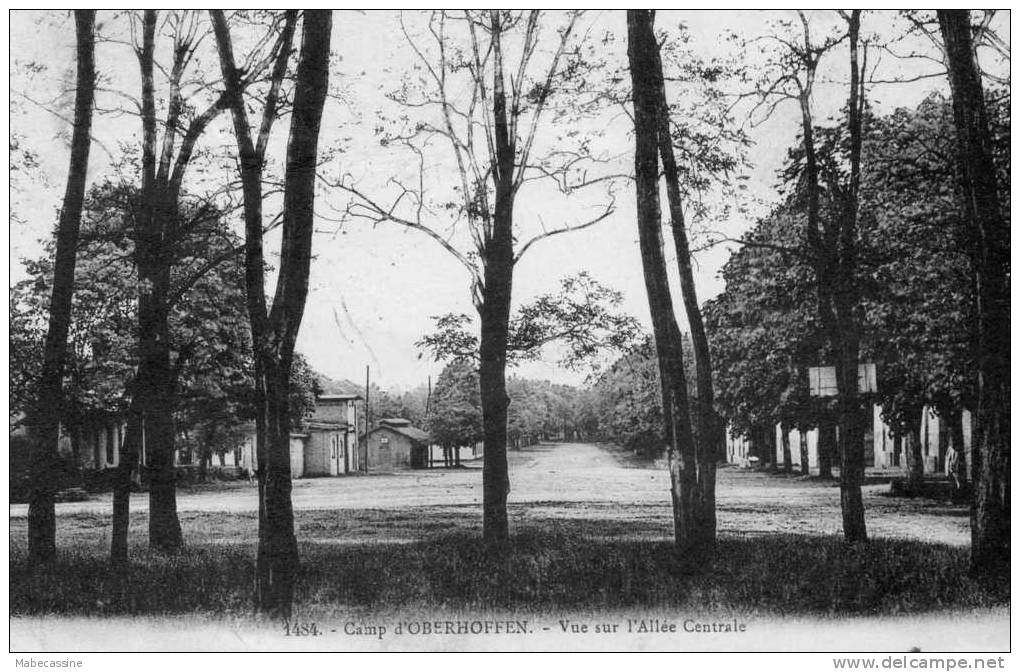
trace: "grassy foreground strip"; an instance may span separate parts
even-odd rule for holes
[[[849,547],[839,538],[780,533],[721,537],[714,565],[690,567],[675,557],[668,540],[605,538],[595,520],[537,521],[515,533],[510,549],[494,560],[486,558],[473,520],[439,530],[430,525],[411,535],[371,539],[367,522],[381,523],[386,512],[312,512],[299,513],[302,558],[296,609],[338,614],[350,609],[434,608],[555,610],[654,607],[784,615],[886,615],[1002,605],[1009,603],[1009,585],[986,589],[966,576],[967,549],[918,541],[878,539],[863,547]],[[62,548],[57,563],[41,567],[28,563],[22,521],[11,521],[10,615],[244,614],[250,611],[254,556],[254,516],[237,514],[201,514],[203,525],[183,553],[168,558],[133,547],[127,581],[107,568],[101,515],[75,517],[76,543]]]

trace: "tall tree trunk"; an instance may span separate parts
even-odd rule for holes
[[[483,294],[483,304],[480,308],[481,331],[479,376],[485,450],[483,460],[483,537],[487,545],[498,545],[510,539],[506,505],[509,488],[506,443],[507,412],[509,401],[505,382],[507,345],[512,284],[513,257],[512,238],[512,195],[509,189],[497,189],[493,235],[485,268],[485,286]],[[512,170],[512,156],[509,165]]]
[[[693,401],[695,411],[693,432],[697,473],[698,521],[697,528],[705,546],[714,546],[716,529],[715,493],[716,465],[718,459],[717,445],[721,430],[714,409],[714,395],[709,344],[698,300],[694,279],[680,188],[680,177],[674,152],[670,127],[669,108],[665,93],[664,78],[658,41],[650,49],[655,69],[650,75],[656,83],[658,141],[667,193],[672,235],[677,261],[682,299],[691,333],[696,379],[696,396]]]
[[[867,541],[861,486],[864,473],[863,429],[857,376],[860,344],[860,329],[858,317],[859,291],[857,285],[857,234],[856,229],[860,175],[864,97],[858,54],[860,10],[853,10],[848,17],[850,56],[850,81],[848,107],[848,127],[850,139],[849,184],[840,184],[839,176],[830,176],[830,192],[837,206],[837,214],[821,226],[819,168],[814,144],[811,105],[812,87],[817,66],[817,48],[810,43],[807,18],[801,14],[805,29],[805,73],[807,84],[802,87],[799,99],[802,115],[803,144],[805,153],[805,184],[808,197],[807,240],[811,250],[820,318],[835,356],[837,391],[837,413],[840,430],[838,441],[840,462],[840,497],[844,536],[849,543]]]
[[[771,422],[762,427],[763,454],[767,457],[765,461],[770,472],[774,472],[778,470],[777,446],[775,427],[775,423]]]
[[[801,468],[801,474],[805,476],[810,475],[810,457],[807,436],[807,432],[802,429],[799,432],[799,448]]]
[[[507,420],[507,398],[505,384],[505,360],[508,311],[505,318],[491,315],[492,303],[486,300],[481,325],[480,367],[479,371],[485,452],[483,460],[483,538],[487,546],[498,546],[509,539],[509,531],[506,505],[509,489],[505,428]]]
[[[903,436],[904,454],[908,489],[912,492],[917,492],[924,478],[924,463],[922,445],[920,433],[920,411],[910,417],[918,418],[907,423]]]
[[[146,466],[149,477],[149,547],[162,552],[173,553],[184,544],[176,509],[176,485],[173,465],[175,437],[173,415],[176,382],[170,361],[169,314],[168,298],[172,257],[167,238],[177,213],[177,193],[166,183],[170,167],[157,159],[157,132],[155,82],[155,42],[158,19],[158,11],[145,9],[142,30],[142,46],[137,52],[141,77],[142,160],[141,165],[142,191],[136,218],[138,222],[134,236],[134,254],[139,280],[137,339],[139,352],[139,362],[131,394],[139,396],[138,405],[144,430]],[[171,109],[167,120],[177,119]],[[166,135],[176,131],[168,124]]]
[[[74,119],[68,177],[57,230],[53,283],[43,361],[36,398],[29,425],[31,490],[28,517],[28,538],[29,556],[34,561],[49,561],[56,556],[55,511],[53,482],[58,458],[58,444],[60,428],[63,372],[71,314],[76,256],[87,174],[95,84],[94,45],[95,10],[75,10],[77,74]]]
[[[307,298],[314,216],[314,193],[320,124],[327,91],[332,17],[328,10],[305,11],[288,146],[284,187],[283,231],[279,276],[271,311],[267,311],[262,223],[262,167],[293,36],[298,13],[289,10],[281,36],[257,141],[253,143],[241,78],[235,64],[228,25],[222,10],[211,13],[240,159],[246,234],[246,297],[255,353],[255,385],[259,507],[259,538],[256,565],[256,606],[260,611],[287,619],[291,612],[299,559],[295,533],[291,497],[289,390],[294,348]]]
[[[257,559],[257,585],[261,588],[258,597],[260,610],[276,616],[286,617],[290,615],[299,560],[294,524],[291,490],[289,394],[289,366],[275,365],[270,367],[266,380],[266,399],[267,423],[265,461],[260,464],[260,508],[263,513],[264,530],[260,530],[260,546]]]
[[[206,482],[208,479],[208,474],[211,457],[210,448],[205,445],[201,445],[198,447],[199,453],[198,477],[201,482]],[[220,460],[221,466],[224,466],[224,460],[222,452],[220,455]]]
[[[141,278],[157,278],[148,285],[154,289],[141,297],[139,314],[141,359],[139,371],[143,380],[142,407],[146,447],[146,472],[149,477],[149,544],[151,549],[166,553],[176,553],[183,545],[183,537],[176,506],[175,441],[176,434],[173,415],[176,381],[171,367],[169,342],[168,313],[165,303],[169,270],[164,261],[156,260],[158,268],[154,274],[149,273],[150,266],[139,268]]]
[[[978,319],[976,358],[978,365],[978,404],[973,431],[971,459],[974,476],[971,524],[971,568],[982,576],[1008,576],[1010,553],[1010,255],[1009,221],[1003,217],[996,182],[996,172],[980,74],[975,61],[968,10],[938,10],[938,16],[948,61],[960,165],[963,173],[964,207],[970,231],[972,271],[977,289]]]
[[[632,82],[635,131],[635,168],[638,226],[642,263],[663,392],[664,417],[671,419],[665,429],[669,439],[668,452],[676,547],[681,552],[698,552],[706,538],[700,529],[699,509],[702,498],[698,488],[697,459],[689,406],[680,332],[677,325],[670,292],[661,231],[661,213],[658,190],[659,114],[659,82],[656,75],[657,46],[652,25],[652,14],[646,10],[628,10],[628,56]]]
[[[128,561],[128,543],[130,519],[130,498],[132,482],[132,473],[138,466],[139,451],[142,439],[142,419],[140,397],[135,393],[128,411],[128,421],[120,453],[120,461],[113,475],[113,492],[110,560],[112,565],[125,565]]]
[[[173,414],[176,401],[176,379],[171,362],[168,295],[169,289],[170,263],[163,241],[168,219],[167,204],[159,195],[143,204],[143,224],[136,236],[136,264],[142,288],[138,301],[138,331],[139,363],[131,393],[138,396],[137,405],[141,414],[145,437],[146,472],[149,477],[149,548],[166,553],[174,553],[183,546],[183,538],[176,507],[176,482],[174,465],[175,443],[175,426]],[[149,188],[148,193],[157,193],[159,189]]]
[[[256,413],[255,421],[256,429],[254,464],[258,493],[258,539],[256,555],[255,588],[255,607],[271,613],[272,576],[269,570],[271,557],[270,552],[272,547],[269,532],[270,527],[266,505],[266,479],[270,448],[269,398],[266,387],[267,379],[266,364],[270,359],[264,345],[267,335],[263,330],[255,342],[263,344],[263,349],[257,349],[254,365],[254,394]],[[259,224],[259,243],[261,246],[261,224]],[[256,322],[255,317],[250,317],[252,324]],[[260,281],[259,286],[260,290],[264,287]],[[249,295],[252,288],[248,287]]]
[[[748,455],[751,457],[757,457],[759,467],[766,463],[766,451],[762,437],[761,425],[755,424],[750,429],[747,436],[748,446]]]
[[[290,443],[290,380],[294,349],[307,298],[314,224],[314,198],[320,125],[327,92],[332,16],[329,10],[305,11],[288,146],[284,190],[283,227],[280,272],[269,320],[273,330],[271,342],[275,345],[274,360],[265,368],[268,421],[268,455],[264,488],[268,566],[259,567],[259,573],[268,576],[268,593],[261,596],[263,610],[288,618],[291,612],[298,560],[291,496]]]
[[[839,416],[840,496],[844,535],[847,542],[863,542],[867,540],[862,491],[865,464],[863,415],[859,391],[858,373],[860,346],[860,329],[858,317],[859,295],[857,284],[857,235],[856,231],[861,158],[863,101],[858,53],[860,17],[861,10],[852,10],[848,20],[850,56],[850,91],[848,103],[848,123],[850,139],[850,179],[839,199],[841,207],[836,219],[839,226],[830,241],[830,247],[836,254],[836,263],[830,270],[819,273],[819,278],[825,285],[823,292],[831,301],[829,310],[823,307],[823,317],[829,326],[830,340],[836,351],[836,372]]]
[[[514,183],[516,140],[510,133],[503,69],[501,39],[501,18],[493,9],[490,13],[494,64],[492,91],[495,147],[492,178],[495,188],[495,210],[493,214],[491,239],[487,242],[481,305],[479,309],[481,321],[480,364],[479,373],[485,449],[483,461],[483,538],[487,546],[498,546],[509,539],[509,531],[506,502],[509,491],[506,444],[509,399],[506,389],[505,375],[514,261],[513,235]]]
[[[819,422],[818,430],[817,447],[816,445],[819,468],[819,477],[829,479],[833,478],[832,466],[836,448],[836,426],[832,416],[828,413],[823,413]]]
[[[159,18],[157,10],[145,10],[142,23],[142,43],[136,50],[141,78],[142,157],[141,166],[142,193],[137,206],[135,234],[135,254],[141,289],[138,304],[138,340],[140,359],[134,388],[143,399],[140,408],[145,426],[147,471],[150,483],[150,510],[149,527],[150,545],[157,550],[172,552],[180,548],[183,543],[176,507],[174,410],[177,402],[178,372],[185,356],[181,352],[172,366],[169,321],[174,303],[182,298],[180,293],[171,291],[171,270],[180,260],[180,243],[188,234],[193,223],[182,221],[179,203],[183,183],[197,143],[209,125],[225,107],[226,93],[203,110],[192,109],[182,91],[187,88],[186,71],[202,38],[185,30],[175,31],[171,66],[158,68],[168,78],[169,90],[165,119],[158,125],[156,116],[155,57]],[[158,128],[163,129],[161,150],[158,135]]]
[[[782,423],[780,427],[781,435],[781,442],[783,458],[783,470],[787,473],[792,473],[793,469],[792,454],[789,435],[790,429],[787,424]]]
[[[862,542],[867,540],[862,491],[865,470],[863,411],[858,390],[859,330],[854,314],[856,310],[856,294],[852,288],[855,281],[850,277],[845,278],[836,301],[837,322],[840,326],[838,335],[839,351],[836,367],[840,424],[838,443],[840,462],[840,495],[844,534],[847,542]]]

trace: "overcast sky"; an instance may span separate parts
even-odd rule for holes
[[[449,312],[473,313],[466,271],[433,241],[420,233],[389,224],[349,222],[342,227],[324,216],[317,223],[310,294],[298,346],[317,370],[332,377],[363,381],[366,364],[373,368],[373,379],[386,389],[415,386],[443,368],[419,353],[413,344],[431,328],[431,316]],[[73,23],[65,13],[11,12],[11,55],[16,64],[11,82],[12,127],[42,159],[41,174],[13,200],[24,223],[12,222],[10,233],[11,280],[23,277],[20,258],[39,254],[38,241],[53,225],[67,170],[66,124],[24,97],[50,105],[73,75]],[[414,61],[394,12],[340,12],[334,15],[333,50],[340,63],[331,78],[346,100],[329,100],[324,116],[321,145],[346,147],[327,169],[354,175],[364,189],[384,195],[388,176],[406,175],[415,166],[406,153],[380,146],[372,130],[380,123],[376,112],[390,110],[382,94],[397,88]],[[559,278],[582,270],[625,294],[625,309],[649,325],[637,240],[632,185],[624,184],[616,193],[615,214],[594,227],[538,243],[518,265],[513,289],[516,304],[556,288]],[[786,151],[796,139],[800,113],[792,104],[782,104],[768,120],[747,128],[754,142],[744,202],[752,216],[777,199],[775,173]],[[785,12],[702,12],[658,12],[656,27],[669,31],[682,21],[691,29],[690,47],[707,58],[728,56],[732,44],[720,38],[728,30],[750,39],[767,33],[769,20],[797,18]],[[602,192],[562,200],[545,188],[524,186],[518,197],[517,217],[523,232],[582,221],[608,199]],[[103,147],[93,149],[90,180],[108,172],[119,142],[137,143],[141,125],[135,116],[100,116],[94,132]],[[823,64],[815,113],[819,121],[836,113],[845,100],[846,53],[838,51]],[[896,85],[875,85],[869,96],[879,111],[915,104],[931,91],[947,89],[943,77]],[[137,62],[123,45],[101,45],[96,62],[111,87],[137,88]],[[722,245],[698,255],[695,268],[699,297],[704,301],[723,289],[717,275],[730,250]],[[603,127],[602,147],[627,171],[633,162],[627,118],[620,117]],[[609,31],[623,37],[626,31],[624,12],[590,12],[580,21],[593,40]],[[881,80],[937,72],[937,64],[924,60],[898,61],[888,57],[880,66]],[[446,147],[436,146],[429,153],[429,175],[437,184],[457,182]],[[561,382],[580,382],[579,374],[559,370],[551,361],[523,366],[518,374]],[[868,12],[863,28],[890,37],[901,28],[891,13]],[[749,226],[749,217],[735,215],[724,221],[698,223],[736,237]],[[327,216],[344,207],[344,195],[320,190],[318,208]],[[626,65],[625,45],[621,41],[605,44],[606,58]],[[208,142],[233,142],[223,114]],[[834,12],[813,14],[818,32],[836,23]],[[287,124],[278,124],[273,152],[282,157]],[[47,66],[30,78],[18,62]],[[902,50],[931,52],[931,44],[901,44]],[[559,131],[550,126],[538,140],[548,145]],[[407,24],[420,26],[421,14],[408,14]],[[99,21],[117,25],[108,12],[100,12]],[[1009,39],[1007,16],[999,29]]]

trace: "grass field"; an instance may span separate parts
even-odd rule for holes
[[[294,497],[301,558],[297,611],[331,616],[355,609],[593,611],[649,607],[762,615],[887,615],[996,607],[1009,603],[1009,586],[985,587],[966,576],[967,511],[948,502],[886,498],[884,484],[865,487],[871,544],[848,548],[839,537],[838,487],[812,480],[723,469],[719,477],[719,541],[715,562],[692,565],[673,554],[666,474],[632,463],[600,447],[576,444],[542,447],[511,455],[511,547],[497,557],[486,557],[480,545],[480,470],[419,472],[371,477],[308,480],[297,484]],[[132,562],[128,581],[122,581],[108,570],[109,506],[105,500],[58,506],[59,561],[51,566],[31,566],[26,560],[24,510],[11,506],[10,606],[12,615],[241,614],[249,613],[257,523],[252,489],[237,487],[182,493],[179,504],[188,549],[169,559],[145,551],[145,512],[132,516]]]

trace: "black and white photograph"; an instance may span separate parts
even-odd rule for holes
[[[218,670],[234,662],[212,654],[292,653],[298,666],[309,652],[676,652],[669,666],[737,664],[738,653],[782,653],[738,662],[767,669],[1006,669],[1011,654],[1010,394],[1011,11],[988,9],[20,9],[9,9],[9,660],[12,668],[138,669],[159,654],[204,653],[159,664]]]

